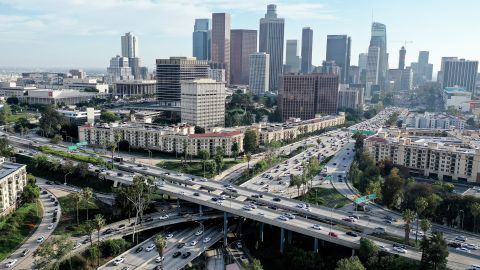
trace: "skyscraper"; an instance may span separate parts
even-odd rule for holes
[[[362,84],[366,84],[366,74],[367,64],[368,54],[366,53],[360,53],[359,56],[358,63],[360,79],[360,83]]]
[[[231,84],[236,84],[249,85],[249,55],[257,52],[257,31],[255,30],[233,29],[235,30],[231,30],[231,43],[230,52],[231,69],[230,80]]]
[[[429,59],[429,52],[427,51],[420,51],[419,53],[418,62],[414,63],[416,62],[411,63],[412,70],[413,74],[413,84],[416,86],[432,80],[433,66],[433,65],[428,63]]]
[[[473,61],[462,59],[457,60],[448,60],[444,62],[443,78],[442,87],[461,87],[468,91],[472,92],[476,91],[475,90],[476,77],[478,72],[478,61]]]
[[[249,73],[250,71],[249,80],[249,88],[251,92],[255,95],[264,95],[269,89],[269,55],[263,52],[261,53],[254,53],[249,56],[249,66],[250,64]]]
[[[193,80],[201,78],[208,78],[208,61],[204,60],[196,60],[195,58],[179,57],[171,57],[168,59],[156,59],[156,78],[157,82],[156,95],[161,106],[180,106],[181,94],[181,81],[189,80]]]
[[[443,75],[445,62],[451,60],[458,60],[458,57],[442,57],[441,60],[441,65],[440,69],[437,74],[437,82],[441,84],[443,83]]]
[[[379,75],[380,63],[380,53],[381,49],[378,47],[374,46],[370,46],[369,48],[367,61],[366,78],[366,99],[371,99],[372,97],[372,86],[380,84],[379,83],[379,79],[380,73]]]
[[[130,31],[123,36],[121,36],[121,55],[122,57],[133,58],[138,57],[138,37],[134,36]]]
[[[277,92],[279,75],[282,75],[283,65],[284,27],[284,18],[277,18],[276,5],[272,4],[267,6],[267,13],[265,14],[265,18],[260,18],[259,47],[259,52],[264,52],[270,55],[270,79],[269,86],[271,91]]]
[[[212,62],[217,63],[224,63],[225,68],[226,81],[228,85],[230,82],[230,24],[231,20],[230,18],[230,14],[226,13],[212,13],[212,24],[211,47],[211,58]]]
[[[300,57],[298,54],[298,40],[287,40],[286,43],[286,56],[285,73],[298,73],[300,70]]]
[[[349,73],[348,75],[350,64],[351,37],[344,35],[328,35],[327,40],[326,61],[335,61],[335,64],[341,68],[340,81],[342,83],[348,83]]]
[[[378,77],[378,83],[381,89],[385,82],[388,66],[387,42],[386,30],[386,26],[384,24],[376,22],[372,22],[371,33],[370,47],[379,47],[379,54]]]
[[[399,64],[398,69],[403,70],[405,67],[405,62],[406,50],[404,46],[402,46],[399,52]]]
[[[310,73],[311,73],[312,69],[312,59],[313,37],[313,30],[309,27],[304,27],[302,30],[302,40],[301,61],[301,72],[305,74]]]
[[[192,54],[199,60],[210,60],[210,45],[211,41],[210,39],[211,35],[211,31],[210,27],[211,23],[210,19],[196,19],[195,21],[194,30],[192,35],[193,47],[192,45],[193,50]]]

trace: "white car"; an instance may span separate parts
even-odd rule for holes
[[[164,220],[169,218],[169,216],[170,215],[166,214],[159,217],[160,220]]]
[[[16,259],[12,259],[14,260],[11,260],[6,263],[6,267],[9,268],[13,266],[18,260]]]
[[[204,244],[205,243],[207,243],[212,239],[210,237],[207,237],[203,239]]]
[[[250,206],[246,205],[241,208],[247,211],[251,211],[252,209]]]
[[[152,251],[155,247],[155,245],[154,244],[150,244],[150,245],[146,247],[146,252],[148,252]]]
[[[44,238],[46,237],[43,236],[39,237],[37,240],[36,239],[37,243],[41,243],[46,239]]]
[[[49,224],[47,228],[48,230],[52,230],[54,226],[53,222],[52,224]]]
[[[380,250],[387,252],[390,252],[392,250],[390,248],[383,245],[381,245],[379,246]]]
[[[393,247],[393,250],[400,253],[407,253],[407,250],[405,248],[399,247]]]
[[[81,245],[81,243],[76,243],[74,247],[72,248],[75,249],[76,249],[80,247]]]
[[[117,258],[113,261],[114,265],[118,265],[124,262],[125,261],[125,257],[119,257]]]
[[[155,261],[156,263],[160,263],[160,262],[164,261],[165,258],[163,257],[159,257],[161,256],[157,257]]]
[[[190,246],[195,246],[198,242],[195,240],[194,240],[190,242]]]
[[[315,224],[311,227],[316,230],[321,230],[322,228],[319,224]]]
[[[465,242],[467,239],[465,236],[461,235],[460,235],[455,238],[455,239],[459,241]]]
[[[286,217],[282,215],[278,217],[278,219],[283,221],[287,221],[290,220]]]
[[[266,215],[262,212],[258,212],[258,215],[262,216]]]
[[[479,248],[479,246],[475,244],[468,243],[463,246],[469,249],[476,250],[480,249]]]
[[[169,234],[167,234],[166,238],[167,240],[173,238],[173,234],[171,233]]]
[[[470,250],[464,247],[459,247],[455,249],[458,251],[465,252],[466,253],[470,253]]]
[[[480,270],[480,265],[475,264],[471,265],[471,268],[469,269],[474,270]]]
[[[198,236],[204,233],[202,232],[204,231],[200,230],[196,232],[195,235]]]

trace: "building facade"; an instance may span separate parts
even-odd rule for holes
[[[230,68],[231,62],[230,60],[231,32],[230,28],[231,22],[230,14],[226,13],[212,13],[212,24],[211,47],[211,58],[212,62],[224,64],[227,86],[230,82]]]
[[[344,109],[363,110],[364,100],[364,87],[360,85],[355,86],[351,85],[347,88],[348,87],[340,87],[340,90],[338,92],[338,108],[340,109]]]
[[[249,81],[249,55],[257,52],[257,30],[233,29],[231,32],[231,45],[230,49],[231,71],[230,78],[231,84],[244,85],[248,85]]]
[[[370,46],[368,52],[367,64],[366,73],[366,99],[369,100],[372,98],[373,93],[372,89],[374,85],[379,85],[380,67],[380,47]]]
[[[429,52],[427,51],[420,51],[419,53],[418,62],[414,63],[416,62],[411,63],[411,67],[413,72],[413,84],[416,86],[420,85],[426,82],[432,81],[433,65],[428,63],[429,59]]]
[[[192,53],[193,57],[195,57],[199,60],[210,60],[211,28],[210,30],[211,20],[209,19],[195,19],[194,32],[193,30],[192,39],[193,44],[192,46],[193,50]]]
[[[326,61],[335,61],[336,65],[341,68],[340,79],[340,83],[345,84],[343,83],[348,83],[350,62],[351,40],[350,36],[344,35],[328,35],[327,40]]]
[[[269,65],[270,61],[269,60],[269,55],[265,53],[254,53],[249,56],[249,63],[250,67],[249,72],[250,72],[249,79],[249,88],[252,94],[261,96],[265,94],[269,89],[269,70],[270,72]]]
[[[300,72],[300,64],[301,60],[299,55],[298,52],[298,40],[287,40],[286,43],[286,56],[285,73],[296,73]]]
[[[27,183],[27,178],[26,165],[22,164],[13,163],[5,161],[5,157],[0,157],[0,217],[7,214],[14,210],[16,206],[22,192]]]
[[[151,97],[155,96],[156,88],[156,80],[134,80],[132,81],[119,81],[115,82],[113,91],[113,95],[121,97]]]
[[[181,87],[181,122],[205,128],[210,127],[223,127],[225,124],[225,99],[226,95],[224,82],[220,82],[210,79],[199,79],[191,81],[183,81]]]
[[[386,25],[378,22],[372,22],[371,32],[370,47],[377,47],[379,50],[378,55],[379,53],[378,74],[378,83],[381,89],[383,87],[386,79],[388,66],[387,40]]]
[[[301,72],[305,74],[311,73],[313,65],[312,66],[312,61],[313,39],[313,30],[309,27],[304,27],[302,30],[302,39],[301,60]]]
[[[478,61],[471,61],[463,59],[457,60],[447,60],[444,62],[443,73],[443,78],[442,87],[461,87],[470,92],[475,92],[476,78],[478,71]]]

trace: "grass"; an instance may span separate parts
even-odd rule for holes
[[[15,123],[17,121],[21,118],[25,118],[28,119],[33,117],[33,114],[28,113],[24,112],[19,112],[21,113],[12,113],[12,115],[8,118],[7,122],[11,123]]]
[[[316,204],[328,206],[332,206],[336,205],[335,208],[340,208],[352,202],[346,198],[336,190],[334,188],[330,188],[314,187],[308,191],[305,195],[305,201],[312,204]]]
[[[179,161],[164,161],[156,165],[165,169],[177,171],[198,176],[203,177],[204,173],[203,168],[203,162],[199,161],[186,162],[186,163]],[[241,160],[230,160],[228,161],[224,161],[224,166],[222,167],[222,171],[227,169],[235,165],[244,162]],[[207,170],[206,169],[205,174],[205,178],[211,178],[217,175]]]
[[[0,261],[7,257],[29,236],[36,226],[41,221],[42,211],[38,202],[36,203],[27,203],[23,205],[11,214],[0,219]],[[38,215],[37,212],[37,206],[38,208]]]
[[[87,204],[84,200],[79,203],[79,217],[80,225],[77,226],[76,219],[76,208],[75,203],[72,197],[74,195],[70,194],[63,197],[59,197],[58,199],[62,212],[58,225],[52,234],[61,235],[65,233],[77,234],[81,234],[83,230],[82,225],[86,220],[86,210],[88,205],[89,213],[89,219],[93,219],[95,214],[100,210],[100,208],[97,202],[93,201]]]
[[[85,156],[59,150],[56,150],[51,148],[47,146],[42,146],[38,148],[40,151],[44,153],[67,158],[72,159],[78,161],[90,163],[96,165],[106,165],[106,164],[105,160],[99,157]]]

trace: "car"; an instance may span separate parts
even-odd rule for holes
[[[74,249],[75,249],[79,248],[82,244],[79,242],[75,244],[73,248]]]
[[[118,265],[124,262],[125,261],[125,257],[121,256],[123,257],[120,257],[116,258],[113,262],[114,265]]]
[[[200,194],[198,192],[194,192],[193,195],[196,196],[200,196]]]
[[[103,235],[105,235],[113,233],[115,231],[111,228],[109,228],[105,230],[102,234]]]
[[[13,266],[18,260],[19,259],[15,259],[11,260],[6,263],[6,267],[9,268]]]
[[[207,237],[203,239],[204,244],[205,243],[207,243],[212,239],[210,237]]]
[[[455,248],[461,247],[462,245],[461,243],[455,242],[450,242],[449,241],[448,246]]]
[[[82,242],[82,244],[86,244],[90,242],[90,240],[88,236],[87,238],[85,238]]]
[[[399,253],[407,253],[407,250],[404,248],[399,246],[395,246],[394,245],[393,250]]]
[[[175,258],[179,257],[182,253],[179,251],[177,251],[173,253],[172,257]]]
[[[129,269],[131,268],[126,266],[121,269],[122,270],[131,270]]]
[[[149,252],[153,250],[154,248],[155,250],[155,244],[151,243],[153,244],[148,245],[145,250],[147,251],[145,252]]]
[[[466,237],[462,235],[459,235],[455,237],[455,241],[456,240],[464,242],[468,239]]]
[[[159,263],[165,260],[165,257],[160,256],[156,258],[155,261],[157,263]]]
[[[286,213],[283,215],[289,219],[295,219],[295,215],[294,215],[290,213]]]
[[[284,221],[288,221],[289,220],[286,216],[282,215],[278,217],[279,220]]]
[[[373,230],[377,233],[386,233],[386,229],[382,227],[377,227]]]
[[[242,209],[247,211],[251,211],[253,209],[248,205],[246,205],[242,207]]]
[[[278,202],[282,201],[280,200],[282,199],[278,197],[274,197],[273,200],[273,201]]]
[[[198,242],[195,240],[194,240],[190,242],[190,246],[195,246]]]
[[[470,250],[464,247],[459,247],[457,248],[456,249],[456,250],[461,252],[470,253]]]
[[[41,237],[37,238],[36,242],[37,240],[37,243],[42,243],[45,239],[45,237],[43,236],[39,236]]]
[[[204,233],[203,232],[202,230],[197,230],[199,231],[195,232],[195,235],[198,236]]]
[[[338,234],[334,232],[329,232],[328,235],[332,237],[338,238]]]
[[[358,237],[358,234],[352,231],[348,231],[347,233],[346,231],[346,235],[354,237]]]
[[[121,224],[117,227],[119,228],[123,228],[127,225],[124,224]]]
[[[402,244],[396,243],[395,244],[394,242],[393,247],[399,247],[405,249],[406,249],[406,246]]]
[[[321,230],[322,228],[319,224],[315,224],[311,227],[316,230]]]
[[[53,222],[52,224],[49,224],[47,228],[48,230],[52,230],[54,226]]]
[[[139,252],[143,251],[143,247],[141,246],[139,247],[134,251],[137,253],[141,253]]]
[[[185,243],[181,242],[177,244],[177,248],[179,249],[185,246]]]
[[[184,259],[188,258],[191,254],[190,252],[184,252],[186,253],[182,254],[182,258]]]
[[[25,257],[30,251],[30,249],[26,248],[28,249],[23,250],[23,252],[21,254],[22,257]]]
[[[472,264],[470,269],[473,270],[480,270],[480,264],[476,265],[478,264]]]
[[[170,233],[166,235],[166,238],[167,240],[173,238],[173,234],[171,233]]]
[[[218,200],[218,198],[216,197],[212,197],[211,200],[215,202],[219,201]]]
[[[463,246],[465,247],[472,250],[478,250],[479,248],[479,246],[475,244],[468,243]]]
[[[380,244],[379,249],[386,252],[390,252],[392,250],[388,247],[383,245],[381,245]]]
[[[160,220],[164,220],[169,218],[169,215],[167,214],[165,214],[159,217]]]

